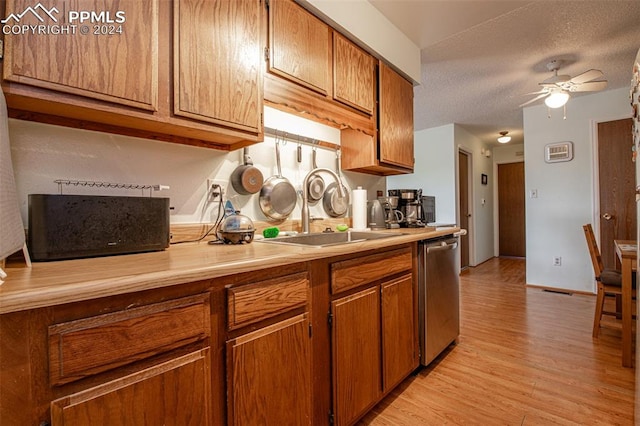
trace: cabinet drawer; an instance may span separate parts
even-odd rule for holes
[[[66,383],[177,348],[207,338],[210,334],[210,299],[207,293],[116,312],[54,325],[49,327],[49,360],[51,385],[56,385]]]
[[[410,247],[390,251],[337,262],[331,264],[331,292],[334,294],[361,286],[379,279],[385,276],[412,269],[412,256]]]
[[[228,330],[233,330],[294,309],[303,306],[307,303],[309,282],[307,272],[295,274],[231,288],[228,289]]]
[[[140,371],[58,399],[51,402],[51,426],[85,425],[160,425],[165,424],[206,426],[211,424],[211,396],[210,349],[205,348]]]

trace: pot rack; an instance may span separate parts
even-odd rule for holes
[[[268,127],[264,127],[264,131],[265,135],[273,136],[278,140],[290,141],[294,143],[316,147],[335,151],[337,152],[341,150],[340,145],[330,142],[320,140],[276,129]]]
[[[62,195],[63,191],[62,186],[76,186],[87,187],[104,188],[133,190],[137,189],[141,190],[143,196],[145,190],[149,190],[149,197],[151,197],[153,191],[167,190],[171,188],[166,185],[154,184],[156,185],[142,184],[114,183],[94,181],[85,181],[62,179],[57,179],[53,182],[58,184],[59,194]]]

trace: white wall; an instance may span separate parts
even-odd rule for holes
[[[403,188],[423,188],[423,195],[432,195],[436,197],[436,222],[459,223],[459,207],[457,197],[459,185],[458,180],[458,150],[462,149],[469,154],[473,170],[470,184],[472,217],[469,231],[470,237],[470,264],[475,265],[481,263],[493,256],[493,206],[492,161],[480,153],[487,148],[480,140],[456,124],[449,125],[417,131],[414,135],[414,148],[415,162],[413,174],[387,177],[387,185],[388,189]],[[481,185],[481,177],[483,173],[489,176],[488,185]]]
[[[172,208],[171,223],[206,223],[214,220],[217,210],[217,203],[206,203],[206,180],[212,178],[228,186],[227,195],[237,209],[255,220],[266,220],[258,205],[259,194],[238,195],[229,184],[229,178],[236,166],[242,162],[242,149],[229,153],[216,150],[69,128],[12,119],[9,125],[13,160],[21,212],[25,225],[27,224],[27,195],[31,193],[58,193],[54,179],[66,179],[126,183],[170,185],[170,190],[155,193],[154,196],[169,197]],[[274,128],[339,144],[340,133],[337,129],[265,107],[265,125]],[[303,161],[299,165],[296,160],[297,143],[289,142],[282,148],[282,173],[298,188],[311,166],[311,147],[303,145]],[[265,142],[250,146],[250,154],[255,164],[261,171],[265,179],[276,173],[274,143],[273,137],[265,137]],[[368,190],[369,199],[375,199],[376,190],[385,190],[385,178],[356,173],[344,172],[345,184],[352,189],[359,185]],[[140,195],[140,191],[106,190],[87,188],[63,187],[64,194],[127,195]],[[318,149],[318,166],[335,169],[335,155],[332,150]],[[327,217],[320,202],[310,207],[312,216]],[[300,219],[301,198],[290,218]],[[327,183],[332,178],[326,174]]]
[[[384,59],[395,66],[400,71],[417,84],[421,81],[420,49],[367,0],[350,0],[346,1],[326,0],[298,0],[318,14],[327,18],[332,21],[333,25],[342,32],[350,35],[366,45],[375,55]]]
[[[469,188],[472,200],[470,204],[471,214],[470,228],[469,232],[471,249],[470,254],[470,265],[475,266],[489,259],[494,256],[493,239],[494,232],[493,221],[494,204],[493,199],[493,166],[491,158],[485,157],[482,153],[487,147],[482,141],[465,130],[460,125],[455,125],[456,163],[458,150],[462,150],[469,154],[472,172],[470,176],[471,182]],[[481,184],[481,174],[487,174],[487,185]],[[459,181],[457,187],[459,188]]]
[[[399,189],[403,188],[414,189],[423,188],[423,195],[436,196],[436,222],[457,223],[456,204],[456,171],[455,164],[456,158],[454,146],[454,126],[450,124],[444,126],[418,131],[414,133],[414,154],[415,158],[414,173],[405,175],[389,176],[386,183],[389,189]]]
[[[524,144],[508,144],[496,146],[491,150],[493,162],[497,165],[498,164],[503,164],[516,162],[520,162],[524,161]]]
[[[596,223],[597,213],[594,198],[596,176],[594,170],[595,159],[594,148],[596,123],[630,117],[629,90],[624,88],[573,98],[567,105],[567,118],[563,121],[562,110],[551,110],[551,118],[547,118],[547,109],[544,104],[525,108],[524,112],[526,204],[526,247],[527,255],[526,276],[528,284],[590,292],[594,291],[593,273],[581,225],[587,223]],[[550,142],[572,141],[574,145],[574,159],[569,162],[547,164],[544,160],[544,146]],[[552,266],[553,256],[562,256],[562,266]],[[527,196],[532,188],[537,190],[538,198],[532,199]]]

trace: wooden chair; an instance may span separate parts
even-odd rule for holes
[[[619,318],[621,309],[622,281],[622,276],[620,270],[605,269],[603,263],[591,224],[585,224],[583,227],[594,271],[597,284],[597,295],[592,336],[598,337],[602,315],[612,315]],[[605,311],[604,306],[605,296],[616,296],[616,312]],[[635,288],[635,279],[634,281],[634,290]]]

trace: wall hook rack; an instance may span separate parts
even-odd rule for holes
[[[289,140],[298,144],[302,144],[330,150],[338,151],[341,149],[340,145],[330,142],[320,140],[300,135],[287,132],[272,128],[266,127],[265,126],[264,131],[265,135],[268,135],[284,141],[288,141]]]
[[[85,181],[62,179],[58,179],[53,182],[58,184],[59,195],[63,193],[63,186],[76,186],[100,188],[121,189],[131,190],[132,189],[140,189],[143,196],[145,190],[149,190],[149,196],[151,197],[153,191],[167,190],[171,188],[166,185],[154,184],[156,185],[142,184],[110,183],[109,182],[89,181]]]

